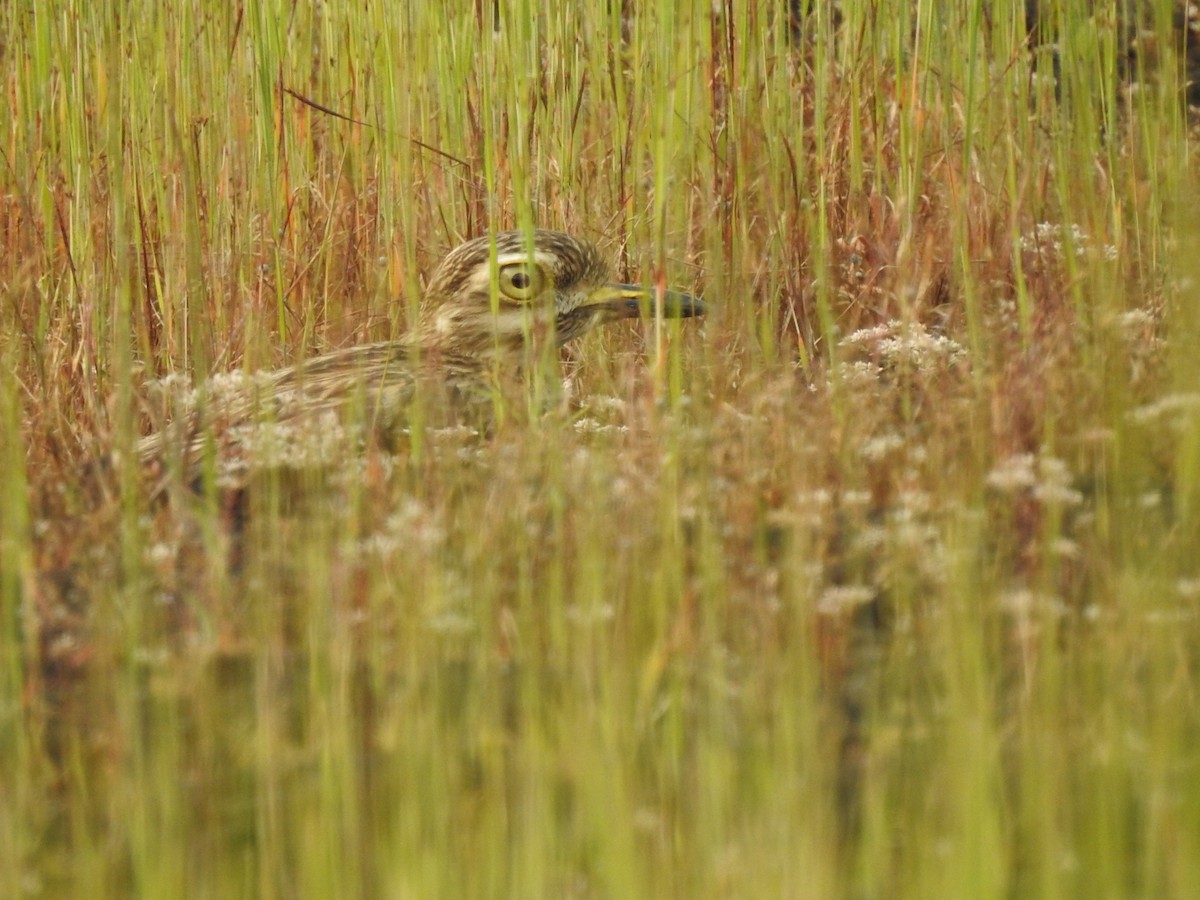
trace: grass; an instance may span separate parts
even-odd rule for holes
[[[1064,0],[1045,4],[1039,28],[1059,49],[1027,43],[1023,3],[848,5],[839,23],[823,6],[790,23],[784,4],[476,4],[457,11],[430,4],[93,4],[60,0],[0,10],[5,129],[0,152],[0,893],[7,897],[848,896],[1192,897],[1200,893],[1200,641],[1200,418],[1196,168],[1170,2],[1147,3],[1135,58],[1114,7]],[[612,327],[564,355],[569,397],[545,413],[514,412],[490,436],[419,426],[393,449],[369,447],[339,470],[302,471],[254,485],[239,536],[222,495],[157,497],[145,472],[95,460],[130,457],[151,380],[276,367],[321,351],[402,333],[439,255],[467,235],[535,224],[589,236],[610,251],[619,275],[701,291],[714,311],[705,321]]]

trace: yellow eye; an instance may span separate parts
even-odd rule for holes
[[[544,291],[546,279],[543,271],[534,263],[511,263],[501,267],[499,275],[499,286],[502,293],[511,300],[528,301],[538,296]]]

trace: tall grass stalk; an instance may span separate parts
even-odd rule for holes
[[[707,2],[404,4],[101,5],[55,0],[0,10],[4,130],[0,174],[0,884],[4,896],[1196,896],[1200,891],[1197,677],[1200,403],[1197,397],[1194,114],[1182,104],[1186,52],[1168,0],[1144,3],[1136,48],[1119,10],[1071,0],[1045,3],[1031,32],[1024,3],[739,4]],[[712,312],[702,321],[618,325],[531,366],[529,402],[480,435],[414,411],[406,432],[330,467],[266,473],[236,498],[131,463],[157,379],[270,368],[406,330],[439,257],[466,236],[536,226],[580,233],[611,253],[615,278],[702,292]]]

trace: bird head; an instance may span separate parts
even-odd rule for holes
[[[599,325],[660,310],[666,318],[701,316],[705,310],[701,301],[682,292],[665,291],[658,305],[654,288],[611,282],[608,265],[592,242],[557,232],[537,230],[505,232],[471,240],[450,251],[434,273],[425,292],[418,328],[420,340],[461,355],[475,357],[517,353],[533,344],[561,345]]]

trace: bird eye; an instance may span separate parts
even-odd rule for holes
[[[510,299],[524,301],[530,300],[541,294],[545,285],[545,277],[542,271],[536,264],[528,263],[516,263],[503,266],[499,274],[499,286],[502,293]]]

